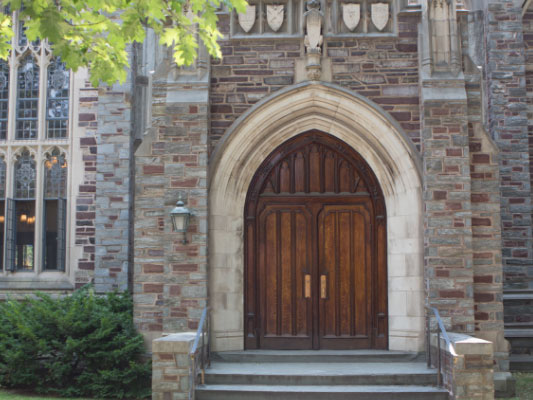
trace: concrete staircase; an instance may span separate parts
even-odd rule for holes
[[[505,338],[511,343],[510,366],[511,371],[533,371],[533,290],[527,289],[517,289],[511,290],[507,289],[504,293],[505,323]]]
[[[446,390],[436,387],[437,375],[435,370],[427,368],[424,360],[412,353],[364,350],[366,351],[254,351],[217,353],[214,357],[210,368],[206,370],[205,385],[198,386],[196,392],[197,400],[318,400],[356,399],[361,400],[448,400],[448,394]]]

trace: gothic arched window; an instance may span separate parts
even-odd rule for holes
[[[28,54],[22,61],[18,69],[17,78],[17,92],[16,139],[36,139],[38,134],[38,114],[39,92],[39,67],[31,54]]]
[[[59,58],[55,58],[48,67],[47,112],[46,110],[47,127],[46,138],[63,138],[67,137],[68,120],[69,112],[69,86],[70,76],[69,72]]]
[[[36,162],[28,149],[22,149],[16,160],[14,170],[14,199],[8,201],[7,214],[7,234],[6,238],[7,264],[8,269],[13,270],[33,270],[35,259],[35,233],[36,213],[35,192],[36,184]]]
[[[44,164],[44,193],[43,216],[43,228],[44,236],[43,241],[44,245],[43,250],[43,264],[45,270],[65,270],[66,223],[66,193],[67,163],[64,156],[58,148],[54,148],[51,153],[47,154]]]
[[[9,100],[9,77],[10,77],[8,64],[4,61],[0,61],[0,140],[5,140],[7,135],[8,110]]]

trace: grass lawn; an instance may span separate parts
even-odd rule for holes
[[[533,400],[533,373],[512,373],[516,380],[517,397],[508,400]]]
[[[58,399],[65,400],[87,400],[89,399],[75,398],[77,399],[66,398],[48,397],[29,394],[24,392],[16,391],[9,391],[4,389],[0,389],[0,400],[60,400]]]

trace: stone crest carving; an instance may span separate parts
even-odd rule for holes
[[[272,5],[268,4],[266,8],[267,12],[267,22],[269,27],[275,32],[279,30],[283,23],[284,19],[284,5]]]
[[[244,13],[240,13],[238,14],[238,18],[239,24],[243,30],[247,33],[251,30],[255,22],[256,18],[256,6],[254,5],[248,5],[245,12]]]
[[[307,11],[304,13],[304,17],[306,34],[304,39],[304,43],[306,47],[307,63],[306,68],[309,79],[316,80],[320,79],[321,73],[321,48],[323,41],[323,37],[321,33],[323,20],[324,16],[320,9],[320,0],[308,0],[306,4]]]
[[[389,3],[373,3],[371,6],[371,19],[375,27],[381,32],[387,25],[389,20]]]
[[[352,3],[342,3],[342,15],[343,21],[347,28],[352,31],[357,27],[360,21],[360,4]]]

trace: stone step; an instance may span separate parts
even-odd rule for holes
[[[533,371],[533,355],[525,354],[510,354],[510,371],[525,371],[529,372]]]
[[[388,363],[395,362],[406,362],[421,361],[425,360],[424,355],[419,353],[381,350],[275,350],[248,350],[244,351],[234,351],[214,353],[211,359],[225,362],[246,363],[291,363],[295,362],[302,363],[338,363],[347,362],[351,363],[384,362]]]
[[[435,369],[428,369],[425,363],[417,362],[369,363],[350,363],[346,362],[336,363],[303,363],[299,362],[285,363],[248,363],[220,362],[214,361],[206,371],[205,380],[209,384],[270,385],[385,385],[437,385],[437,375]]]
[[[533,338],[533,328],[518,328],[510,329],[506,328],[504,332],[504,336],[507,338]]]
[[[448,400],[448,394],[447,390],[425,386],[398,386],[392,385],[388,386],[362,385],[334,385],[330,386],[324,385],[215,385],[208,384],[198,386],[196,390],[196,400],[270,400],[274,399],[279,400],[390,400]]]

